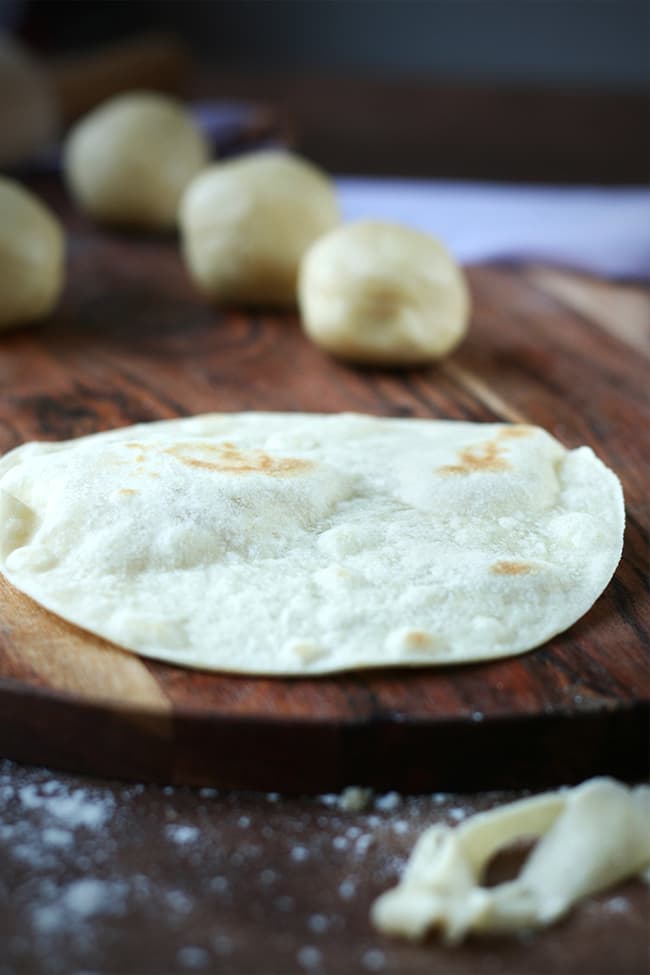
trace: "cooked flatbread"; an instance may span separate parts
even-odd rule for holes
[[[532,649],[572,624],[588,610],[609,581],[620,558],[624,523],[623,497],[618,479],[586,446],[569,452],[544,430],[531,426],[381,418],[351,414],[242,413],[209,415],[134,426],[61,443],[28,443],[0,459],[0,568],[13,585],[65,619],[142,655],[190,667],[258,674],[305,674],[394,665],[448,664],[502,657]]]

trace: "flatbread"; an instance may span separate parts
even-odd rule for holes
[[[623,495],[617,478],[586,446],[569,452],[544,430],[531,426],[381,418],[351,414],[223,413],[140,425],[61,443],[29,443],[0,459],[0,568],[15,587],[67,620],[142,655],[190,667],[258,674],[303,674],[395,665],[449,664],[508,656],[534,648],[582,617],[605,587],[620,559],[624,520]]]

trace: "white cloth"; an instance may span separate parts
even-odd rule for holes
[[[612,278],[650,280],[650,188],[624,188],[560,187],[339,177],[337,183],[346,219],[377,218],[403,223],[426,231],[442,239],[460,263],[474,263],[482,261],[539,262],[570,268]]]

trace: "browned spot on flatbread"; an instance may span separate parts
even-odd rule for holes
[[[408,650],[426,650],[431,649],[433,641],[430,633],[420,630],[408,630],[404,636],[404,642]]]
[[[438,467],[437,472],[442,474],[465,475],[475,472],[501,472],[511,469],[511,465],[504,455],[504,446],[500,441],[528,437],[535,431],[533,426],[522,424],[514,424],[501,429],[493,440],[489,440],[479,444],[462,449],[459,453],[459,463]]]
[[[138,493],[136,489],[126,488],[124,488],[119,490],[119,494],[122,495],[127,496],[134,495]]]
[[[532,435],[535,429],[533,426],[524,424],[514,424],[503,428],[497,435],[497,439],[517,439]]]
[[[500,472],[510,469],[511,465],[503,455],[503,447],[495,441],[487,441],[483,443],[462,449],[459,453],[459,464],[445,465],[437,468],[437,472],[446,475],[465,475],[475,472]]]
[[[260,450],[240,449],[228,442],[216,445],[188,443],[179,443],[167,449],[165,453],[174,457],[182,463],[190,467],[240,475],[258,473],[276,477],[290,477],[314,468],[313,462],[303,459],[287,457],[274,457]]]
[[[138,450],[138,453],[135,458],[136,463],[140,464],[144,462],[145,458],[145,453],[148,448],[147,445],[143,444],[139,442],[128,442],[124,445],[127,449],[134,450]]]
[[[535,567],[529,563],[514,561],[509,561],[498,561],[490,566],[490,570],[493,574],[513,576],[518,575],[527,574],[534,571]]]

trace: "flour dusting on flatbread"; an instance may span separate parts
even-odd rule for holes
[[[506,656],[534,648],[573,623],[588,610],[608,582],[621,555],[624,515],[619,481],[586,446],[569,452],[544,430],[531,426],[378,418],[352,414],[241,413],[212,415],[140,425],[61,443],[28,443],[0,459],[0,569],[16,587],[64,618],[140,654],[191,667],[262,674],[321,673],[363,667],[457,663]]]

